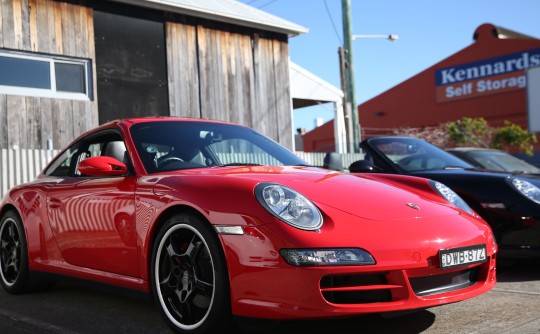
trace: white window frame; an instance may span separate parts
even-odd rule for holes
[[[4,57],[31,60],[45,62],[49,62],[50,80],[51,89],[44,89],[27,87],[0,85],[0,94],[10,95],[29,96],[74,100],[91,101],[91,90],[92,90],[90,77],[91,73],[90,68],[91,64],[90,60],[64,57],[60,57],[49,55],[41,55],[16,52],[12,52],[4,50],[0,50],[0,56]],[[55,63],[61,63],[81,65],[84,67],[84,77],[85,93],[80,93],[57,91],[56,88],[56,84]]]

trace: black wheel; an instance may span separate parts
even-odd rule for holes
[[[8,211],[2,218],[0,225],[0,265],[1,283],[3,287],[8,293],[17,294],[28,292],[31,287],[29,276],[27,246],[24,228],[18,216],[13,211]]]
[[[162,314],[170,327],[175,331],[181,333],[226,333],[230,327],[231,320],[229,284],[226,264],[223,252],[218,238],[214,230],[204,221],[196,216],[188,214],[178,214],[169,219],[161,229],[153,247],[153,252],[151,270],[151,283],[156,302]]]

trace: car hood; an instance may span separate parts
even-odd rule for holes
[[[212,193],[233,196],[236,191],[244,192],[249,189],[251,195],[256,185],[265,182],[279,183],[300,192],[320,207],[329,206],[333,208],[365,219],[376,220],[389,220],[417,218],[459,214],[459,211],[442,200],[438,202],[433,200],[433,193],[429,194],[423,191],[411,192],[392,185],[349,174],[330,171],[318,168],[302,167],[248,166],[250,167],[225,167],[198,169],[174,173],[180,177],[183,184],[197,186],[198,188],[207,186],[212,188]]]

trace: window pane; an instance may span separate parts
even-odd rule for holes
[[[49,62],[27,59],[0,56],[0,85],[32,88],[51,89],[50,66]]]
[[[65,63],[55,62],[55,66],[56,86],[57,91],[66,92],[82,93],[86,93],[85,89],[84,78],[84,64],[79,64]]]

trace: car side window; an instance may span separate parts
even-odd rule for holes
[[[90,157],[105,156],[112,157],[130,166],[130,163],[125,144],[120,134],[116,132],[107,131],[101,134],[93,135],[78,142],[69,148],[50,165],[45,174],[49,176],[68,177],[73,177],[82,176],[77,167],[80,162]]]
[[[45,172],[45,175],[49,176],[66,177],[70,175],[74,169],[74,167],[78,162],[77,160],[79,156],[78,151],[78,145],[74,145],[69,148],[56,159],[48,168]]]

